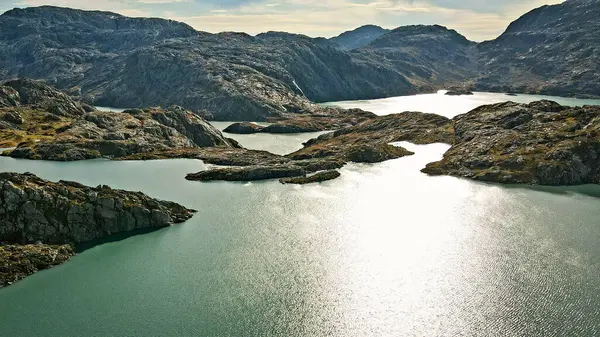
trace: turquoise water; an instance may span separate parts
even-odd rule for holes
[[[373,165],[351,164],[341,170],[342,178],[321,184],[302,186],[282,185],[275,181],[251,183],[189,182],[182,177],[205,167],[199,160],[176,160],[144,162],[115,162],[100,160],[71,163],[28,161],[0,158],[0,171],[33,172],[50,180],[71,179],[90,185],[106,184],[120,188],[143,191],[151,196],[176,201],[199,211],[194,218],[184,224],[92,248],[67,263],[0,290],[0,336],[428,336],[597,336],[600,332],[600,198],[598,186],[563,188],[531,188],[478,183],[450,177],[428,177],[418,171],[427,163],[439,159],[449,146],[441,144],[422,146],[401,143],[417,155]],[[297,140],[276,136],[272,141],[298,147]],[[242,143],[249,147],[263,145]]]

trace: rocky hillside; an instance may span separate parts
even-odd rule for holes
[[[476,43],[468,40],[457,32],[438,25],[429,26],[418,25],[400,27],[374,40],[368,45],[353,51],[353,56],[359,59],[364,59],[371,63],[379,63],[387,68],[394,69],[401,73],[422,91],[430,90],[465,81],[477,75],[477,56]]]
[[[140,153],[184,148],[215,147],[234,148],[239,146],[235,141],[226,138],[215,128],[196,114],[177,106],[164,109],[156,108],[127,110],[121,113],[94,111],[89,107],[83,106],[65,94],[43,83],[29,80],[15,80],[4,83],[0,88],[0,101],[6,102],[4,107],[0,107],[0,147],[18,146],[9,155],[21,158],[56,160],[74,160],[104,157],[120,157]]]
[[[600,38],[598,34],[600,30],[600,0],[567,0],[561,4],[541,7],[526,14],[511,24],[505,32],[495,40],[483,43],[478,46],[480,53],[482,75],[473,85],[479,90],[506,91],[540,93],[555,95],[584,96],[600,96]]]
[[[241,33],[210,34],[196,31],[185,24],[159,19],[134,19],[107,12],[91,12],[46,6],[8,11],[0,16],[0,78],[29,77],[45,80],[89,103],[106,106],[133,107],[178,105],[201,115],[210,115],[217,120],[264,120],[292,113],[313,113],[319,108],[310,102],[376,98],[425,92],[448,87],[483,90],[529,92],[563,95],[599,96],[597,20],[600,9],[598,0],[568,0],[561,4],[537,9],[518,19],[497,39],[479,44],[473,43],[455,31],[439,26],[406,26],[387,32],[370,25],[331,40],[272,31],[254,36]]]
[[[506,183],[519,183],[549,185],[574,185],[591,183],[596,184],[600,183],[600,107],[593,106],[579,107],[566,107],[550,101],[541,101],[528,104],[521,104],[509,102],[483,106],[463,115],[454,118],[455,141],[452,147],[444,156],[443,160],[428,165],[424,172],[436,175],[444,174],[465,177],[479,180]]]
[[[66,261],[74,254],[71,244],[79,244],[101,239],[117,234],[135,233],[135,231],[164,227],[185,221],[192,217],[194,211],[175,203],[153,199],[139,192],[130,192],[112,189],[106,186],[88,187],[75,182],[61,181],[56,183],[44,180],[31,174],[0,173],[0,287],[10,284],[39,270],[48,268]]]
[[[267,33],[254,37],[239,33],[212,34],[197,32],[185,25],[166,20],[154,19],[132,19],[111,13],[83,11],[51,7],[41,7],[5,12],[0,19],[0,77],[9,78],[18,76],[42,79],[98,105],[127,107],[180,105],[196,112],[208,109],[216,119],[258,120],[288,112],[313,111],[309,100],[320,101],[414,93],[415,89],[400,73],[368,62],[357,61],[325,40],[313,39],[304,36],[281,33]]]
[[[346,50],[350,50],[359,48],[369,44],[374,40],[390,31],[379,26],[373,25],[365,25],[350,31],[347,31],[335,37],[329,39],[329,41],[333,43],[340,48]]]

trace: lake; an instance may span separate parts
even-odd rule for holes
[[[162,230],[95,247],[75,256],[71,261],[0,290],[0,336],[468,336],[597,336],[600,332],[600,193],[598,185],[564,188],[509,186],[482,183],[450,177],[430,177],[419,172],[427,163],[438,160],[450,146],[442,144],[418,145],[402,142],[415,155],[374,165],[351,164],[342,169],[340,179],[320,184],[301,186],[282,185],[275,181],[246,183],[185,181],[184,175],[206,168],[200,160],[177,160],[112,162],[107,160],[61,163],[0,158],[0,171],[32,172],[50,180],[69,179],[89,185],[106,184],[116,188],[142,191],[154,197],[175,201],[199,211],[190,221]],[[473,96],[422,95],[381,100],[334,103],[347,107],[358,107],[381,114],[411,110],[435,111],[450,117],[477,105],[507,99],[529,101],[539,97],[478,93]],[[299,149],[306,135],[273,135],[260,138],[228,134],[249,148]],[[574,105],[594,103],[589,101],[569,100]]]

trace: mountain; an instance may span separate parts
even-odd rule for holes
[[[389,32],[390,31],[379,26],[373,25],[365,25],[351,31],[347,31],[337,36],[328,40],[340,48],[346,50],[350,50],[358,48],[367,45],[379,37]]]
[[[369,62],[357,62],[346,52],[334,47],[324,39],[312,39],[304,36],[284,33],[268,33],[254,37],[241,33],[210,34],[196,31],[184,24],[162,19],[134,19],[107,12],[92,12],[45,6],[5,12],[0,18],[0,78],[27,77],[45,80],[56,87],[66,90],[92,104],[108,106],[128,107],[180,105],[200,113],[211,113],[215,119],[230,120],[259,120],[291,112],[313,111],[315,107],[309,101],[325,101],[349,99],[358,97],[369,98],[415,93],[416,89],[402,74]]]
[[[376,26],[365,26],[332,39],[315,38],[282,32],[270,32],[253,36],[242,33],[213,34],[197,31],[185,24],[163,19],[130,18],[109,12],[85,11],[46,6],[8,11],[0,16],[0,79],[27,77],[44,80],[89,104],[123,107],[137,107],[178,105],[202,115],[221,120],[261,120],[301,113],[310,114],[322,109],[311,102],[378,98],[427,92],[450,87],[460,87],[469,90],[600,96],[598,69],[600,4],[599,0],[569,0],[561,4],[541,7],[516,20],[498,39],[478,44],[470,41],[456,31],[440,26],[407,26],[388,31]]]
[[[569,0],[557,5],[545,6],[533,10],[512,23],[502,35],[495,40],[482,43],[477,47],[481,54],[482,76],[473,84],[478,90],[527,92],[560,95],[587,95],[596,96],[600,95],[600,68],[598,60],[600,59],[600,20],[600,0]]]
[[[421,25],[398,27],[397,28],[377,38],[367,45],[352,51],[354,57],[368,59],[372,63],[378,63],[387,68],[394,69],[409,79],[413,85],[423,88],[419,91],[427,91],[430,87],[440,86],[463,81],[477,75],[477,56],[476,43],[470,41],[457,32],[438,25],[429,26]]]

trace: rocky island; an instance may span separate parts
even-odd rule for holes
[[[454,118],[454,143],[441,161],[427,165],[423,172],[434,175],[453,175],[477,180],[516,184],[563,185],[594,184],[600,183],[600,107],[595,106],[575,107],[566,107],[550,101],[540,101],[529,104],[521,104],[510,102],[481,106],[468,113]]]
[[[194,211],[175,203],[153,199],[140,192],[130,192],[113,189],[107,186],[88,187],[78,183],[67,181],[51,182],[30,174],[0,173],[0,287],[6,286],[35,272],[64,262],[74,255],[77,245],[105,239],[117,234],[124,235],[161,228],[185,221],[192,217]]]

